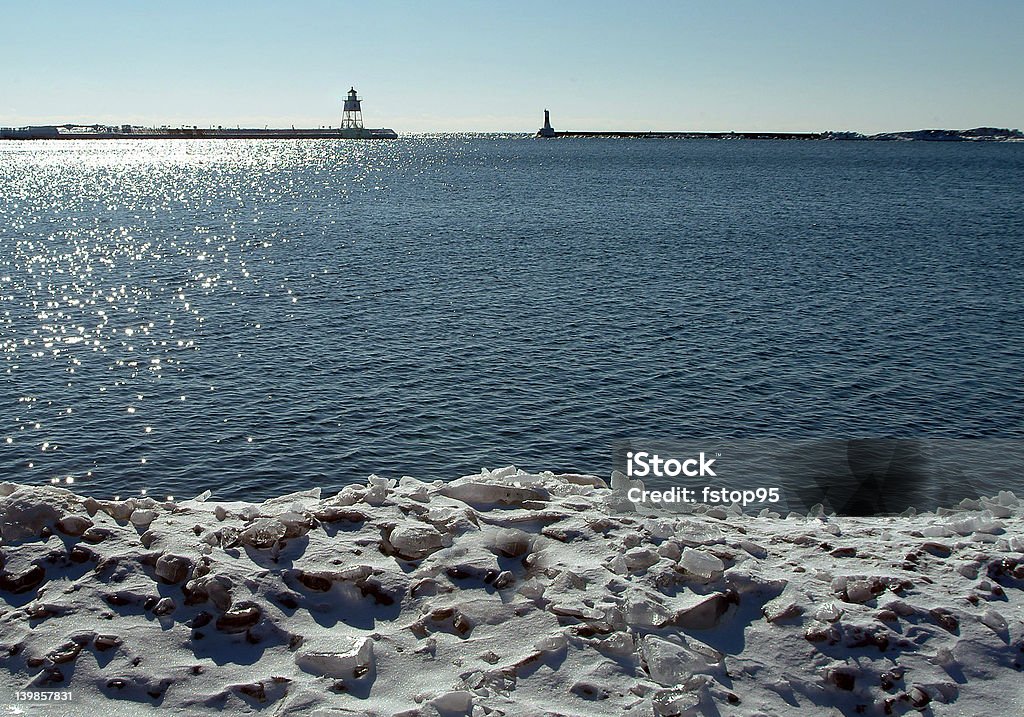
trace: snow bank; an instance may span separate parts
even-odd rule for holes
[[[101,501],[48,487],[0,485],[0,702],[30,714],[133,714],[170,709],[182,714],[397,715],[659,715],[987,714],[995,702],[1020,705],[1023,681],[1024,505],[1009,493],[957,512],[894,518],[751,517],[724,510],[676,515],[637,510],[616,490],[591,476],[528,475],[509,468],[444,483],[371,479],[323,499],[317,490],[287,495],[260,504],[135,500]],[[21,690],[72,693],[64,706],[15,700]]]

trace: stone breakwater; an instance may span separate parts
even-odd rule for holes
[[[325,498],[316,489],[256,503],[214,503],[207,494],[182,502],[96,500],[52,487],[0,485],[0,704],[14,704],[16,691],[71,691],[70,713],[149,712],[316,715],[611,715],[984,714],[998,701],[1020,705],[1024,659],[1024,505],[1012,494],[964,504],[958,511],[892,518],[748,517],[726,509],[685,513],[640,512],[626,499],[624,482],[579,475],[525,474],[509,468],[447,482],[389,481],[375,477]],[[30,714],[53,714],[42,704],[17,703]]]

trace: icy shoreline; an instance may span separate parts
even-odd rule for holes
[[[1008,492],[955,513],[880,518],[752,517],[721,510],[706,514],[636,513],[624,493],[591,476],[529,475],[510,468],[448,482],[370,480],[324,499],[317,491],[290,494],[258,504],[152,500],[99,501],[54,487],[0,486],[0,655],[0,714],[128,714],[169,709],[179,713],[354,715],[661,715],[900,714],[971,715],[1024,708],[1024,504]],[[72,692],[66,703],[17,702],[17,691]]]

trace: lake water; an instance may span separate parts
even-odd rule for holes
[[[625,140],[444,136],[394,141],[205,141],[9,142],[0,144],[0,469],[4,479],[37,484],[70,477],[82,493],[191,496],[209,487],[221,498],[259,498],[317,485],[331,490],[373,474],[446,479],[512,463],[528,469],[610,473],[614,443],[629,439],[875,437],[1024,438],[1024,144]]]

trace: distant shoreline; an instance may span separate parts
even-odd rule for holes
[[[354,130],[343,130],[336,128],[296,128],[286,129],[167,127],[154,128],[123,125],[118,126],[65,124],[21,127],[0,127],[0,140],[80,140],[127,139],[398,139],[397,133],[387,128]],[[455,133],[475,135],[515,135],[550,139],[567,138],[668,139],[785,140],[902,141],[981,141],[985,142],[1024,141],[1024,132],[1018,129],[981,127],[972,129],[927,129],[867,134],[850,131],[799,132],[740,132],[682,131],[578,130],[529,133],[506,132],[492,133]],[[417,133],[406,136],[435,135],[440,133]]]

